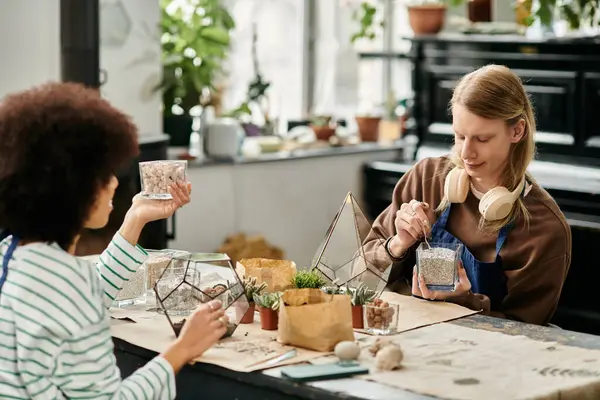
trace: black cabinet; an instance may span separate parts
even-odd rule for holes
[[[413,45],[409,56],[414,65],[413,74],[415,132],[424,144],[451,145],[453,137],[449,108],[449,102],[458,79],[465,74],[486,64],[499,64],[507,66],[520,76],[535,107],[538,130],[536,137],[540,158],[551,159],[553,155],[574,156],[600,160],[600,127],[593,117],[600,109],[600,42],[588,41],[529,41],[521,37],[506,36],[459,35],[438,35],[413,38]]]

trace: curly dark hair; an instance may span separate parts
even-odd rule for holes
[[[33,241],[56,242],[66,251],[81,231],[95,201],[99,188],[108,183],[113,176],[139,153],[137,129],[130,118],[103,99],[98,91],[75,83],[48,83],[28,90],[9,95],[0,102],[0,226],[22,240]]]

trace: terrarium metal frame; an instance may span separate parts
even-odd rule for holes
[[[370,238],[369,242],[378,241],[373,246],[384,249],[386,239],[373,230],[371,224],[351,192],[346,195],[342,205],[339,209],[328,229],[324,239],[321,243],[311,263],[311,270],[315,270],[334,286],[338,288],[344,287],[355,289],[362,282],[379,296],[386,286],[393,262],[384,250],[378,254],[386,254],[385,268],[379,269],[373,259],[369,259],[365,252],[366,239]],[[354,236],[356,243],[356,249],[347,261],[338,262],[333,265],[326,257],[328,247],[346,207],[352,207]],[[360,258],[364,264],[364,269],[360,272],[355,274],[347,273],[348,278],[340,281],[338,270],[351,269]],[[372,284],[366,284],[362,278],[366,278],[366,274],[373,274],[373,279],[377,281],[376,287]],[[360,224],[365,228],[361,230]]]
[[[201,259],[194,259],[195,253],[191,253],[182,257],[173,257],[170,263],[163,271],[153,287],[156,298],[158,308],[164,313],[176,337],[178,337],[187,319],[186,317],[179,323],[173,322],[173,316],[165,304],[169,297],[183,285],[187,285],[192,291],[194,291],[204,298],[192,296],[201,305],[218,298],[225,298],[229,300],[223,303],[223,307],[226,311],[231,307],[238,307],[241,303],[243,309],[236,309],[236,315],[240,315],[237,321],[229,320],[226,332],[222,338],[231,337],[239,325],[239,321],[248,310],[250,306],[244,292],[242,281],[233,266],[229,257],[224,254],[211,253],[205,254],[213,258]],[[223,263],[227,263],[227,267],[214,264],[215,268],[229,268],[234,277],[233,283],[226,279],[227,284],[221,283],[216,284],[209,288],[216,289],[221,286],[224,289],[216,293],[207,293],[206,289],[202,290],[195,284],[188,281],[189,271],[192,267],[200,278],[199,281],[202,281],[201,274],[193,264],[197,262],[202,262],[208,264],[219,262]],[[185,268],[180,281],[167,294],[161,297],[158,287],[164,278],[168,279],[172,276],[177,276],[177,274],[169,275],[169,271],[174,268]],[[185,262],[185,267],[175,265],[176,261]],[[234,296],[232,293],[237,284],[238,292]]]

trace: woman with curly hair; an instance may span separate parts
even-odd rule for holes
[[[145,223],[171,216],[177,209],[190,201],[190,186],[180,182],[171,186],[172,200],[147,200],[136,195],[120,229],[95,265],[74,257],[74,251],[83,228],[98,229],[107,224],[112,207],[112,199],[118,183],[115,175],[118,169],[135,156],[138,150],[137,130],[127,117],[100,97],[95,90],[69,83],[51,83],[6,97],[0,105],[0,225],[8,231],[0,244],[1,275],[0,281],[0,393],[13,399],[114,398],[149,399],[174,399],[176,394],[174,375],[189,361],[201,355],[225,333],[226,318],[219,301],[200,307],[188,321],[178,339],[164,352],[123,381],[114,357],[107,309],[124,283],[147,258],[147,252],[136,243]]]

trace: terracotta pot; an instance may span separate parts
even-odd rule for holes
[[[356,122],[358,126],[359,134],[361,141],[366,142],[375,142],[378,140],[379,132],[379,126],[381,119],[380,117],[356,117]]]
[[[268,308],[259,307],[261,327],[264,330],[278,330],[278,311]]]
[[[440,32],[444,25],[447,7],[443,4],[425,4],[427,5],[409,6],[408,9],[409,23],[415,35],[436,34]]]
[[[329,141],[330,137],[334,136],[336,131],[334,127],[328,126],[317,126],[311,125],[311,127],[315,133],[317,140],[325,141]]]
[[[363,306],[361,305],[353,305],[352,308],[352,318],[353,328],[356,329],[362,329],[364,328],[363,319]]]
[[[254,322],[255,304],[254,302],[249,302],[249,307],[247,311],[241,319],[240,322],[242,324],[250,324]]]

